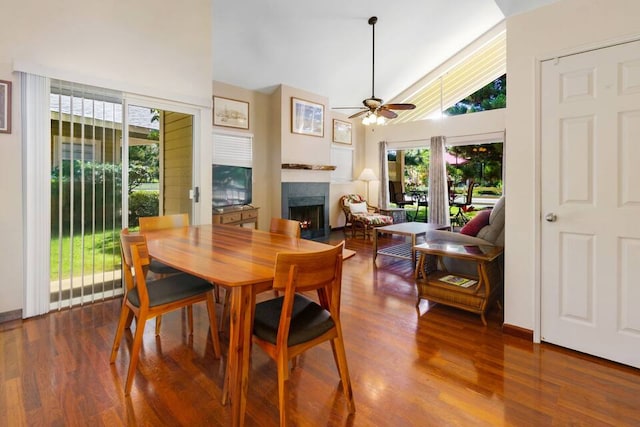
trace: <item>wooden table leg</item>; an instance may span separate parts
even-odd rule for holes
[[[254,299],[252,286],[238,286],[231,289],[230,337],[228,363],[229,383],[229,392],[232,414],[232,426],[243,426],[245,414],[248,385],[248,379],[251,347],[250,342],[252,333],[251,328]]]
[[[373,262],[375,263],[377,257],[378,247],[378,233],[376,228],[374,228],[374,247]]]

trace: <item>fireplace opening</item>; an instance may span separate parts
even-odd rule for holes
[[[295,182],[282,182],[281,205],[281,217],[299,221],[302,225],[301,230],[301,237],[307,239],[319,241],[326,241],[330,235],[329,216],[329,184],[316,182],[307,183]]]
[[[308,206],[289,206],[289,218],[300,222],[301,232],[301,238],[312,239],[324,236],[324,205],[310,205]]]

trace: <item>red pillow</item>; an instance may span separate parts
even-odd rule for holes
[[[478,211],[478,214],[462,227],[459,233],[475,237],[482,228],[489,224],[489,219],[491,211],[490,209]]]

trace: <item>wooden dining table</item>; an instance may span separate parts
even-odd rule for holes
[[[230,322],[230,336],[228,362],[228,384],[233,426],[243,426],[248,388],[253,312],[257,293],[271,288],[274,275],[275,260],[277,252],[310,252],[328,249],[326,244],[253,229],[226,225],[200,225],[144,232],[151,257],[165,264],[225,287],[231,291]],[[356,252],[345,250],[345,258],[352,256]]]

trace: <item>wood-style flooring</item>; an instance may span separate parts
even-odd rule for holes
[[[416,310],[416,293],[410,262],[382,257],[373,265],[371,240],[347,239],[347,247],[357,251],[357,255],[344,263],[342,315],[346,347],[357,412],[349,416],[329,344],[318,346],[301,357],[291,375],[291,419],[298,426],[640,426],[640,371],[550,345],[539,345],[501,332],[501,311],[492,307],[487,328],[476,315],[423,301]],[[188,336],[185,314],[180,311],[163,317],[161,336],[154,337],[154,322],[148,322],[138,367],[130,398],[124,398],[123,388],[129,357],[130,333],[121,347],[115,366],[109,364],[109,355],[120,309],[120,299],[79,307],[31,319],[0,324],[0,426],[222,426],[230,424],[229,408],[220,405],[225,360],[214,360],[204,304],[194,308],[195,330],[192,337]],[[276,426],[278,422],[277,367],[257,346],[253,348],[246,422],[247,426]],[[332,241],[343,239],[342,231],[333,232]]]

